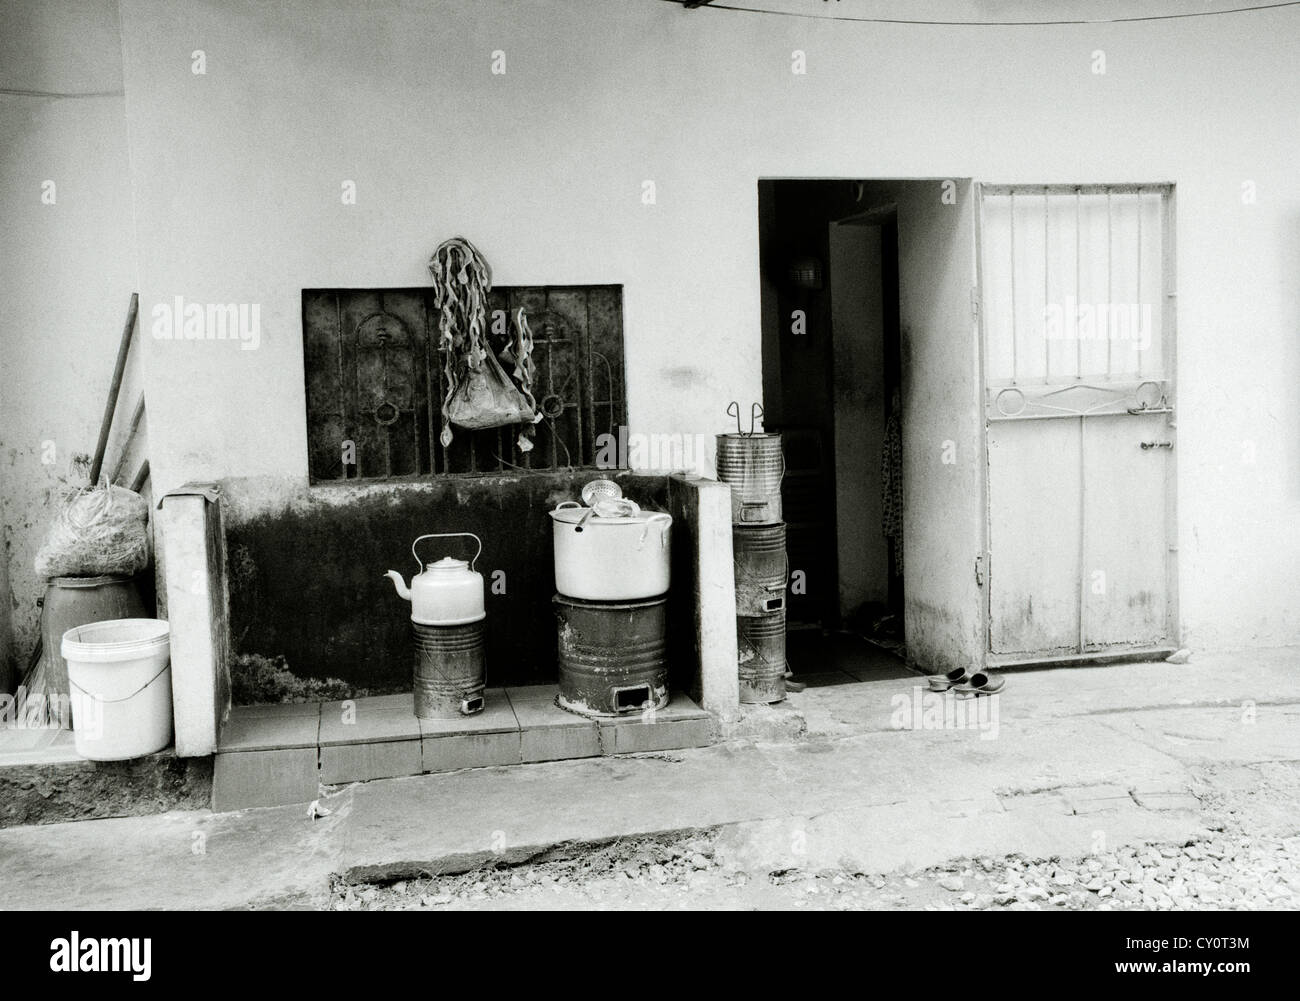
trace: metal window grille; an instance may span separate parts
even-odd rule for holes
[[[1165,330],[1164,218],[1169,189],[1164,185],[983,186],[981,227],[983,286],[982,297],[988,352],[988,378],[991,384],[1012,386],[1055,385],[1083,380],[1103,383],[1158,378],[1166,375]]]
[[[616,435],[627,420],[621,286],[494,287],[489,300],[490,343],[498,352],[506,345],[512,316],[523,307],[534,337],[535,397],[542,414],[531,452],[518,448],[520,425],[477,431],[452,426],[453,442],[445,448],[439,440],[445,384],[437,348],[437,314],[431,289],[342,290],[312,289],[303,292],[303,315],[309,471],[312,482],[406,478],[593,466],[602,434]]]

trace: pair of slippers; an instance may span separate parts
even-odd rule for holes
[[[1005,679],[993,676],[983,671],[969,672],[963,668],[958,668],[943,675],[928,676],[927,680],[931,691],[939,692],[953,691],[959,699],[998,694],[1005,686]]]

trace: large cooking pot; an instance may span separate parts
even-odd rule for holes
[[[557,591],[563,596],[593,601],[620,601],[656,597],[668,591],[670,582],[671,516],[664,513],[632,513],[625,506],[613,516],[602,516],[600,505],[594,510],[566,500],[549,513],[553,523],[554,561]]]

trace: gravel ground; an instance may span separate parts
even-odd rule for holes
[[[910,873],[866,874],[840,870],[749,872],[722,867],[714,859],[714,834],[619,841],[553,861],[400,882],[384,886],[350,886],[337,881],[323,906],[340,910],[444,909],[449,910],[757,910],[1300,910],[1300,761],[1208,765],[1193,770],[1193,791],[1200,804],[1204,830],[1189,841],[1122,847],[1086,856],[1030,859],[1019,856],[969,858]]]
[[[1184,844],[1146,845],[1072,859],[977,858],[908,874],[870,875],[833,870],[754,873],[723,869],[713,862],[712,838],[624,841],[589,850],[571,859],[399,882],[384,887],[336,885],[329,904],[335,910],[698,909],[916,910],[921,909],[1103,910],[1300,909],[1300,837],[1257,838],[1223,834]]]

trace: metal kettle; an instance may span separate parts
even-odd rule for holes
[[[418,625],[443,626],[463,625],[485,619],[484,584],[482,576],[474,570],[474,565],[482,550],[481,539],[472,533],[436,533],[419,536],[412,544],[411,550],[421,571],[412,578],[409,588],[398,571],[390,570],[385,573],[394,583],[398,596],[411,602],[411,620]],[[424,564],[417,553],[417,545],[427,538],[472,537],[478,544],[478,550],[472,560],[468,562],[448,556],[434,563]]]

